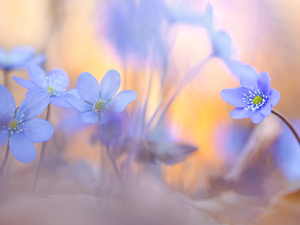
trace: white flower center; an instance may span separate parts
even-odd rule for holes
[[[259,90],[252,92],[253,91],[249,91],[249,95],[248,93],[246,94],[244,93],[245,98],[243,98],[244,102],[247,102],[247,106],[243,108],[246,110],[251,109],[253,111],[255,111],[263,106],[269,97],[270,96],[265,95],[263,92],[258,89]],[[252,88],[251,88],[252,90],[254,89]]]

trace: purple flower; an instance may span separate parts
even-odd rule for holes
[[[230,113],[231,117],[235,119],[241,119],[250,117],[253,123],[257,124],[263,121],[264,117],[270,114],[273,107],[279,102],[280,98],[280,93],[276,90],[271,88],[270,78],[268,73],[264,72],[259,75],[256,72],[252,67],[248,66],[248,74],[240,74],[240,82],[242,87],[234,88],[230,89],[226,89],[221,92],[221,96],[223,100],[232,105],[238,107]]]
[[[104,125],[108,116],[108,112],[122,112],[126,107],[130,103],[136,99],[137,95],[133,90],[125,90],[120,92],[113,98],[119,89],[121,80],[118,72],[114,70],[109,70],[105,75],[101,82],[99,91],[99,84],[97,80],[94,76],[87,72],[80,74],[77,81],[77,89],[79,96],[83,99],[80,99],[75,96],[71,94],[66,94],[63,99],[73,106],[79,111],[78,116],[80,121],[84,123],[90,123],[97,124],[99,119]]]
[[[72,108],[72,106],[63,100],[63,96],[67,93],[77,95],[77,90],[73,89],[66,91],[69,85],[69,78],[67,74],[64,70],[60,69],[54,69],[49,72],[49,75],[40,67],[36,65],[30,65],[27,69],[29,76],[31,80],[24,79],[13,76],[13,78],[17,83],[26,88],[30,92],[38,90],[42,90],[47,93],[50,97],[50,103],[57,106],[65,108]]]
[[[36,149],[33,143],[37,143],[47,141],[52,137],[54,130],[51,124],[47,121],[43,119],[33,119],[42,113],[48,105],[50,101],[49,95],[42,91],[31,92],[22,102],[18,108],[16,108],[14,98],[7,88],[0,84],[0,106],[1,104],[0,113],[0,147],[4,144],[7,139],[9,139],[9,146],[11,151],[15,158],[21,162],[26,163],[33,161],[36,157]]]
[[[27,66],[31,65],[35,65],[43,63],[46,59],[45,55],[44,54],[36,55],[36,53],[34,49],[28,46],[19,46],[10,50],[9,52],[5,51],[5,49],[1,48],[0,49],[0,67],[5,70],[25,69]]]

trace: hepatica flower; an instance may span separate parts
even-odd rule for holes
[[[119,92],[113,99],[113,97],[117,92],[120,86],[121,81],[120,76],[118,72],[114,70],[109,70],[105,75],[101,82],[99,90],[99,84],[96,78],[89,73],[85,72],[79,75],[77,82],[77,89],[79,96],[83,99],[80,99],[75,96],[71,94],[67,94],[64,96],[64,100],[73,106],[79,111],[78,116],[79,120],[85,123],[90,123],[97,124],[100,119],[102,125],[106,123],[108,116],[108,112],[122,112],[128,104],[135,100],[137,96],[133,90],[126,90]]]
[[[276,90],[271,88],[270,78],[268,73],[264,72],[259,75],[256,72],[252,67],[248,66],[248,74],[240,74],[240,82],[242,87],[234,88],[230,89],[226,89],[221,92],[221,96],[223,100],[236,107],[230,114],[231,117],[235,119],[241,119],[250,117],[253,123],[257,124],[263,121],[264,117],[270,114],[273,107],[279,102],[280,98],[280,93]]]
[[[33,92],[24,99],[18,108],[16,108],[14,98],[7,88],[0,84],[0,147],[4,144],[7,139],[9,139],[9,147],[14,157],[21,162],[26,163],[33,161],[36,157],[36,149],[33,143],[37,143],[47,141],[52,137],[54,130],[51,124],[47,121],[43,119],[33,119],[42,113],[48,105],[50,100],[48,95],[42,91]]]
[[[34,49],[28,46],[19,46],[7,51],[1,47],[0,50],[0,67],[5,70],[25,69],[27,66],[32,65],[36,65],[44,62],[46,59],[44,54],[36,55],[36,53]]]
[[[64,70],[60,69],[54,69],[49,72],[49,75],[40,67],[36,65],[30,65],[27,69],[29,76],[31,80],[24,79],[13,76],[13,79],[19,84],[27,89],[28,89],[29,93],[33,91],[42,90],[47,93],[50,97],[50,103],[57,106],[65,108],[71,108],[72,106],[63,100],[63,96],[68,93],[72,94],[77,95],[77,90],[75,89],[70,90],[66,90],[69,85],[69,78],[67,74]]]

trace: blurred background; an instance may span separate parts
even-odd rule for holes
[[[0,0],[0,46],[8,50],[18,45],[28,45],[34,47],[38,53],[45,53],[47,57],[44,67],[47,72],[54,68],[63,68],[70,75],[71,87],[76,87],[77,75],[86,71],[91,73],[100,81],[109,69],[115,69],[121,74],[122,80],[121,89],[133,89],[138,95],[137,99],[129,108],[132,112],[135,106],[143,105],[150,72],[155,74],[146,118],[150,119],[161,99],[192,67],[211,53],[211,43],[202,23],[188,16],[194,15],[196,19],[202,18],[207,4],[212,4],[215,29],[225,30],[231,37],[234,49],[233,58],[255,67],[260,72],[267,71],[270,75],[273,88],[281,92],[281,100],[275,108],[293,121],[299,120],[300,100],[300,75],[300,27],[299,18],[300,2],[296,0],[230,0],[224,1],[180,0],[169,0],[164,2],[173,12],[177,12],[181,21],[166,25],[165,21],[156,23],[164,28],[164,43],[168,50],[162,54],[166,54],[167,66],[163,67],[165,78],[162,88],[159,74],[162,67],[154,67],[149,64],[149,54],[139,43],[134,50],[124,47],[116,36],[122,40],[122,24],[116,24],[112,7],[125,6],[126,2],[103,0],[26,0]],[[229,114],[233,107],[222,100],[220,93],[223,89],[240,86],[238,80],[218,57],[206,63],[193,81],[182,91],[169,110],[165,120],[169,125],[169,133],[182,141],[194,144],[200,148],[180,163],[172,166],[163,166],[163,172],[168,183],[176,190],[186,192],[190,197],[212,196],[222,190],[233,189],[243,194],[256,195],[263,193],[270,196],[286,190],[297,190],[300,166],[286,169],[290,159],[296,157],[294,151],[284,158],[275,148],[285,149],[289,145],[279,144],[281,135],[289,132],[277,118],[271,115],[260,125],[254,126],[249,119],[237,120],[231,119]],[[67,169],[69,163],[79,163],[97,168],[99,163],[99,150],[90,140],[93,125],[87,126],[78,125],[75,110],[52,107],[50,121],[53,125],[56,133],[47,149],[46,156],[51,160],[63,160]],[[22,185],[17,184],[16,179],[10,178],[16,191],[20,186],[29,187],[35,173],[28,173],[36,167],[37,159],[31,165],[19,163],[11,156],[9,170],[21,171],[15,177],[24,178]],[[28,79],[27,71],[11,71],[9,78],[9,89],[16,99],[17,106],[23,99],[27,90],[13,81],[12,75]],[[55,187],[51,193],[61,190],[52,183],[50,178],[54,172],[41,171],[44,178],[39,187],[41,189],[51,186]],[[148,21],[155,22],[161,15],[154,9],[148,8],[149,16]],[[84,170],[80,167],[69,172],[85,180]],[[142,27],[137,27],[135,32],[144,31]],[[144,37],[151,39],[151,30]],[[72,193],[81,192],[75,188]],[[71,118],[75,119],[71,122],[65,122]],[[38,154],[41,145],[37,144]],[[61,166],[54,169],[61,171]],[[263,187],[256,188],[263,183]],[[297,150],[296,143],[293,148]],[[3,84],[1,75],[0,83]]]

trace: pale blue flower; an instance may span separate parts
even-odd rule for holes
[[[118,72],[114,70],[109,70],[105,75],[101,82],[99,90],[99,84],[97,80],[94,76],[89,73],[85,72],[79,75],[77,82],[77,89],[79,96],[83,99],[80,99],[75,96],[71,94],[66,94],[63,99],[74,107],[79,111],[78,116],[80,120],[84,123],[90,123],[97,124],[100,119],[102,124],[105,124],[108,116],[108,112],[122,112],[126,107],[130,103],[136,99],[137,95],[133,90],[124,90],[119,93],[114,97],[118,90],[120,86],[121,81],[120,76]]]
[[[231,117],[235,119],[241,119],[251,117],[252,122],[256,124],[262,122],[264,118],[270,114],[273,107],[279,102],[280,98],[280,93],[276,90],[271,88],[271,84],[269,75],[266,71],[258,75],[252,67],[248,66],[248,74],[240,74],[240,82],[243,87],[234,88],[230,89],[226,89],[221,92],[221,96],[223,100],[237,108],[233,110],[230,114]]]
[[[50,103],[57,106],[65,108],[71,108],[73,107],[62,99],[65,94],[72,94],[78,96],[76,89],[67,90],[70,82],[69,77],[65,71],[61,69],[54,69],[50,71],[48,75],[42,68],[36,65],[30,65],[27,69],[29,76],[31,80],[24,79],[13,76],[13,78],[17,83],[26,88],[30,92],[38,90],[42,90],[46,92],[50,97]]]
[[[36,157],[36,149],[33,143],[45,142],[51,138],[54,132],[52,125],[47,121],[43,119],[33,119],[42,113],[48,105],[50,101],[50,97],[43,91],[36,91],[31,93],[23,100],[18,108],[16,108],[14,98],[7,88],[0,84],[0,146],[2,146],[9,137],[9,146],[11,151],[15,158],[21,162],[27,163],[33,161]]]
[[[44,54],[36,55],[36,53],[34,49],[28,46],[19,46],[7,51],[1,47],[0,50],[0,67],[4,70],[9,70],[24,69],[28,66],[31,65],[37,65],[43,63],[46,59],[45,55]]]

